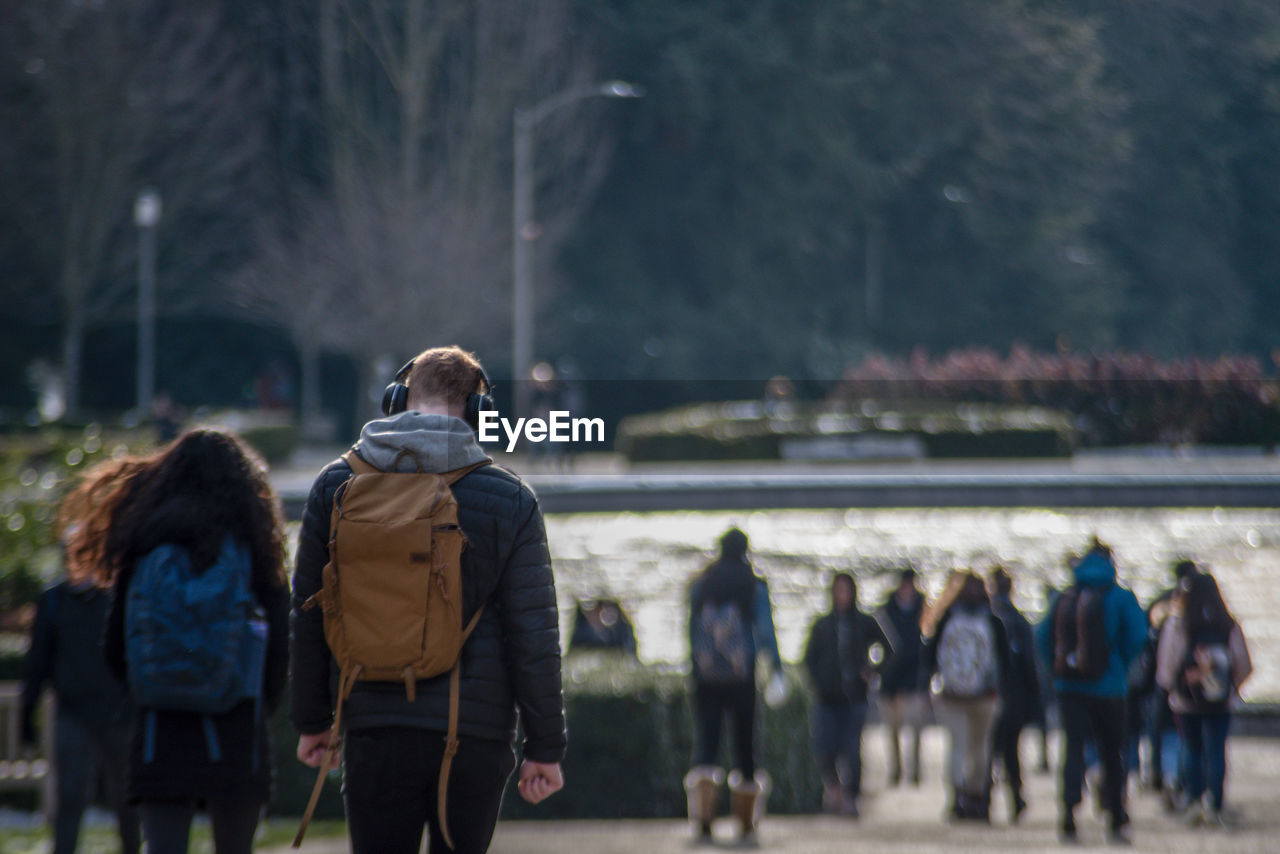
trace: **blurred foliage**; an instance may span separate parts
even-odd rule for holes
[[[534,808],[517,796],[514,774],[502,808],[504,818],[521,819],[682,817],[687,809],[681,780],[689,767],[692,752],[693,726],[688,677],[675,671],[640,666],[631,659],[600,654],[572,655],[565,658],[565,693],[570,745],[563,766],[568,785],[559,794]],[[759,764],[773,775],[775,789],[768,810],[778,813],[814,812],[820,806],[821,781],[809,747],[807,700],[791,672],[793,690],[778,709],[759,702],[757,739]],[[275,815],[301,814],[315,779],[314,771],[299,764],[294,754],[296,737],[282,714],[272,724],[277,769],[276,794],[270,811]],[[316,815],[339,819],[343,812],[336,774],[325,788]],[[722,765],[731,766],[727,737],[722,742]]]
[[[681,817],[687,814],[682,779],[690,767],[693,745],[693,721],[689,677],[678,672],[641,666],[624,657],[586,655],[565,659],[565,692],[570,744],[564,763],[565,780],[573,782],[555,797],[533,808],[517,796],[513,783],[504,802],[503,817],[524,819]],[[773,813],[808,813],[820,808],[821,778],[809,748],[808,700],[798,686],[797,673],[790,673],[793,688],[785,702],[776,708],[758,702],[757,750],[759,767],[771,772],[775,786],[767,808]],[[722,738],[720,765],[733,767],[727,738]],[[729,807],[725,793],[722,814]]]
[[[1280,380],[1266,373],[1257,359],[1237,357],[1161,361],[1149,355],[1115,351],[1086,356],[1069,352],[1039,353],[1018,346],[1006,358],[990,350],[957,351],[934,359],[920,350],[908,358],[873,357],[849,369],[832,397],[843,402],[869,398],[981,401],[1012,405],[1050,407],[1071,413],[1083,444],[1094,446],[1191,443],[1274,447],[1280,443]]]
[[[949,404],[924,400],[895,400],[887,402],[861,397],[851,403],[802,404],[792,403],[777,408],[758,401],[698,405],[623,419],[618,428],[617,449],[636,462],[712,459],[854,458],[860,456],[901,457],[1044,457],[1069,455],[1074,443],[1071,420],[1060,412],[1033,406],[998,404]]]
[[[617,151],[558,258],[550,225],[539,259],[537,357],[577,365],[583,379],[762,378],[782,373],[799,380],[833,381],[868,354],[1029,345],[1145,351],[1164,357],[1235,352],[1266,356],[1280,336],[1280,251],[1280,7],[1268,0],[959,0],[944,4],[915,0],[646,2],[574,0],[573,45],[595,45],[600,79],[622,78],[643,86],[647,97],[623,105],[592,101],[558,112],[539,138],[538,164],[550,168],[556,131],[578,122],[619,138]],[[59,242],[91,230],[101,251],[81,264],[86,287],[114,296],[113,309],[86,319],[84,399],[89,406],[125,407],[132,399],[130,311],[138,242],[128,207],[144,180],[166,197],[160,240],[160,384],[181,404],[244,404],[254,377],[271,358],[295,359],[286,336],[235,317],[227,283],[260,254],[263,235],[298,231],[310,201],[335,192],[333,162],[351,127],[325,119],[325,56],[353,59],[349,43],[328,44],[312,7],[298,0],[204,0],[181,12],[156,0],[100,5],[17,0],[0,8],[0,115],[12,131],[0,140],[0,363],[0,406],[29,407],[25,373],[33,357],[57,363],[68,320],[58,297],[77,268]],[[96,140],[96,155],[119,165],[83,230],[64,226],[61,170]],[[355,389],[384,382],[359,361],[328,355],[319,386],[352,425],[372,407]],[[83,151],[60,149],[53,118],[74,115],[83,107],[94,120]],[[505,181],[510,121],[498,115],[485,148]],[[387,346],[374,323],[345,354],[379,352]],[[466,172],[473,146],[464,145],[439,168],[442,176]],[[564,175],[545,175],[538,184],[540,206],[568,186]],[[204,40],[150,37],[189,19]],[[481,28],[502,4],[471,4],[466,25]],[[630,391],[607,386],[590,405],[616,409]],[[497,380],[511,355],[495,343],[483,354]],[[505,211],[510,188],[498,185],[476,205]],[[123,91],[111,69],[126,69],[134,86],[125,108],[112,110]],[[506,338],[500,298],[482,338]],[[356,105],[394,125],[389,100]],[[200,133],[178,133],[201,107],[208,115]],[[220,64],[187,61],[197,40]],[[41,28],[56,13],[74,19],[69,29]],[[506,293],[501,262],[485,274]],[[104,80],[111,99],[85,97]],[[631,412],[685,401],[631,404]],[[58,96],[60,79],[84,84]]]
[[[52,427],[20,431],[7,431],[0,441],[0,615],[33,603],[41,591],[59,576],[63,567],[57,529],[57,511],[63,496],[78,476],[102,460],[151,448],[154,444],[143,432],[105,429],[101,424],[91,423],[77,429]]]

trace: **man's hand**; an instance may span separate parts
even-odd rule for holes
[[[329,748],[331,732],[327,730],[320,733],[300,736],[297,751],[297,756],[300,761],[311,768],[319,768]],[[336,768],[340,765],[340,755],[336,751],[329,769]]]
[[[541,763],[528,760],[523,760],[519,771],[518,790],[521,796],[530,804],[537,804],[561,789],[564,784],[560,763]]]

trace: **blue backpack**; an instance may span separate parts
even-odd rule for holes
[[[125,655],[130,690],[136,703],[144,709],[176,710],[212,715],[222,714],[246,699],[262,700],[268,625],[251,588],[252,565],[247,549],[228,537],[216,561],[202,573],[194,572],[186,550],[171,543],[157,547],[138,562],[128,589],[125,607]]]

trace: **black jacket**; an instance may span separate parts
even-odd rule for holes
[[[288,593],[283,584],[256,583],[253,591],[267,618],[268,630],[262,709],[245,700],[224,714],[211,716],[220,758],[212,757],[202,715],[187,712],[138,710],[131,748],[129,795],[132,800],[186,800],[231,799],[267,802],[272,786],[271,744],[268,732],[268,719],[283,697],[288,668]],[[105,634],[106,663],[122,682],[126,679],[124,606],[134,570],[129,566],[117,576]],[[149,727],[153,753],[145,756]]]
[[[874,618],[854,608],[844,616],[831,612],[817,619],[811,628],[804,655],[804,662],[814,686],[819,702],[831,704],[866,703],[868,695],[868,676],[872,666],[869,654],[873,646],[880,645],[885,659],[893,654],[892,644],[879,624]],[[845,627],[844,644],[840,643],[842,621]]]
[[[876,614],[893,643],[893,654],[885,659],[880,669],[880,694],[890,696],[918,691],[923,639],[920,626],[924,603],[923,597],[918,597],[912,607],[904,609],[898,603],[892,594]]]
[[[1008,643],[1010,675],[1003,683],[1001,717],[1022,724],[1043,719],[1041,696],[1033,630],[1029,621],[1012,603],[1008,598],[997,596],[992,599],[992,610],[1005,628]]]
[[[491,464],[470,473],[453,485],[460,524],[468,544],[462,555],[464,625],[483,603],[485,611],[461,653],[461,697],[458,727],[459,736],[514,742],[518,709],[525,736],[524,757],[541,762],[560,762],[567,742],[561,683],[559,626],[553,577],[542,517],[535,495],[515,474]],[[331,726],[337,687],[337,668],[324,639],[321,609],[302,610],[303,603],[319,590],[328,556],[329,528],[335,492],[352,472],[341,458],[328,465],[314,482],[303,516],[294,577],[291,621],[292,721],[300,733],[315,734]],[[358,682],[345,706],[342,721],[348,729],[397,726],[446,731],[448,723],[449,675],[419,681],[414,702],[409,702],[403,684]]]
[[[129,712],[124,684],[109,671],[101,649],[103,633],[111,603],[111,592],[95,586],[74,586],[65,581],[43,592],[38,601],[30,648],[25,663],[22,702],[24,732],[33,733],[33,717],[46,681],[51,685],[57,697],[59,714],[71,716],[89,727],[101,727],[126,722]]]

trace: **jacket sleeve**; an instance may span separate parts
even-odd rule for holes
[[[928,694],[931,689],[932,678],[937,669],[937,647],[938,641],[946,624],[950,617],[951,612],[948,610],[937,623],[932,634],[925,639],[921,652],[919,673],[918,674],[917,690]]]
[[[753,607],[753,626],[758,650],[766,654],[775,672],[781,672],[782,663],[778,646],[767,582],[760,580],[756,585]]]
[[[1157,649],[1156,683],[1170,694],[1176,693],[1180,668],[1186,654],[1185,636],[1181,629],[1181,618],[1171,615],[1165,622],[1160,633]]]
[[[289,662],[289,614],[290,606],[287,590],[283,584],[266,586],[257,592],[259,602],[266,614],[268,629],[268,639],[264,678],[264,700],[268,714],[272,714],[278,706],[286,688]]]
[[[995,643],[999,678],[1002,694],[1018,676],[1015,667],[1015,662],[1011,646],[1009,630],[1004,622],[993,612],[990,616]]]
[[[54,588],[45,592],[38,600],[30,645],[24,664],[21,704],[22,724],[26,732],[34,725],[33,716],[40,701],[45,683],[52,677],[55,638],[53,609],[56,593]]]
[[[330,692],[331,655],[324,637],[322,610],[316,606],[303,611],[303,604],[321,588],[323,567],[328,563],[329,523],[333,497],[326,485],[339,476],[331,469],[325,469],[313,484],[304,510],[295,561],[289,622],[289,656],[291,704],[290,717],[295,728],[302,734],[314,734],[325,731],[332,725],[333,701]]]
[[[132,575],[132,567],[118,573],[112,592],[112,596],[104,629],[102,647],[108,669],[117,680],[123,684],[128,684],[125,656],[125,606]]]
[[[1027,697],[1030,719],[1039,720],[1043,715],[1039,668],[1037,664],[1032,625],[1024,619],[1018,625],[1017,630],[1021,636],[1020,649],[1015,652],[1018,677],[1022,684],[1023,695]]]
[[[1250,655],[1242,629],[1237,622],[1229,637],[1228,647],[1230,656],[1232,676],[1232,683],[1237,689],[1242,686],[1252,673],[1253,669]]]
[[[1061,593],[1054,595],[1050,600],[1046,611],[1039,623],[1035,625],[1034,634],[1036,652],[1041,660],[1046,666],[1049,672],[1053,671],[1054,650],[1053,645],[1054,622],[1053,618]]]
[[[1126,671],[1131,663],[1139,657],[1146,643],[1149,627],[1145,613],[1133,592],[1127,589],[1121,589],[1121,598],[1120,651]]]
[[[864,615],[863,622],[865,629],[868,649],[878,643],[882,649],[882,657],[877,666],[881,668],[893,657],[895,650],[896,633],[886,632],[880,621],[870,615]]]
[[[524,488],[517,517],[523,520],[518,528],[495,595],[502,623],[507,668],[525,736],[523,755],[529,760],[546,763],[560,762],[563,757],[567,742],[561,670],[559,620],[553,574],[542,515],[531,492]]]
[[[807,638],[803,658],[803,664],[812,684],[817,687],[819,678],[819,667],[818,660],[820,652],[821,641],[819,637],[823,623],[823,617],[818,617],[811,626]]]

